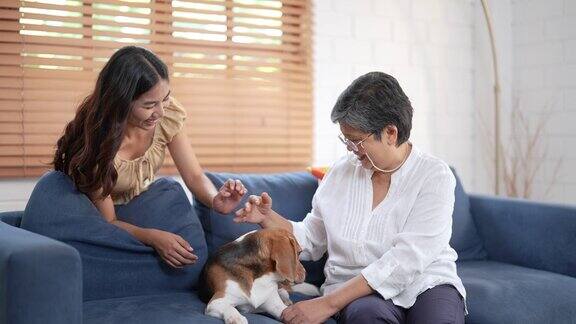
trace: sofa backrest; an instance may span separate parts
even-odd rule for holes
[[[455,191],[455,202],[453,214],[453,230],[450,245],[458,252],[458,260],[462,261],[469,260],[477,260],[486,259],[487,254],[484,248],[483,243],[478,231],[471,212],[470,205],[470,200],[468,195],[464,190],[461,182],[455,170],[451,168],[457,180]]]
[[[292,173],[272,174],[243,174],[221,173],[207,173],[208,177],[218,189],[228,179],[240,179],[248,191],[241,203],[242,206],[251,194],[269,193],[273,199],[273,209],[290,220],[298,221],[303,219],[311,209],[311,202],[318,185],[318,181],[307,172],[296,172]],[[223,215],[211,210],[195,198],[194,204],[199,218],[204,228],[209,253],[213,252],[222,245],[233,240],[247,232],[260,228],[258,225],[245,223],[239,224],[233,222],[233,215]],[[322,284],[324,280],[323,269],[325,259],[315,262],[302,262],[308,272],[306,281],[318,285]]]
[[[265,191],[271,194],[274,200],[274,209],[291,220],[298,221],[303,219],[311,209],[311,202],[318,185],[317,180],[306,172],[296,172],[292,173],[268,174],[206,173],[218,189],[228,178],[240,179],[248,189],[248,193],[244,199],[242,205],[250,194],[259,194]],[[482,242],[471,214],[469,198],[463,188],[458,177],[454,171],[457,180],[453,218],[453,231],[450,244],[458,252],[459,260],[467,260],[486,259],[486,254]],[[223,244],[233,240],[246,232],[259,228],[252,224],[237,224],[233,222],[231,215],[223,216],[211,210],[195,199],[195,208],[204,229],[209,253],[213,251]],[[318,285],[324,281],[323,268],[325,258],[316,262],[304,262],[308,275],[307,281]],[[19,227],[23,211],[0,213],[0,221]]]

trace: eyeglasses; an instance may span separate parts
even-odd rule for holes
[[[339,134],[338,137],[343,144],[346,145],[347,149],[353,152],[358,152],[361,146],[363,149],[363,147],[362,143],[366,140],[371,136],[374,134],[372,133],[371,133],[363,139],[357,142],[356,143],[346,138],[343,134]]]

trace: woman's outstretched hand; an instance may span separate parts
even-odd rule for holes
[[[146,229],[146,239],[144,243],[154,248],[165,263],[175,268],[181,268],[187,265],[193,264],[197,261],[198,257],[192,253],[193,249],[187,241],[178,235],[170,232],[154,229]]]
[[[236,180],[228,179],[219,190],[217,194],[213,200],[212,206],[214,210],[222,214],[227,214],[233,211],[238,205],[244,195],[247,191],[246,189],[240,180]]]
[[[236,217],[235,216],[234,221],[238,223],[245,222],[259,224],[261,223],[270,217],[272,213],[272,200],[270,196],[265,192],[259,196],[255,195],[251,195],[243,208],[239,210],[235,213]]]

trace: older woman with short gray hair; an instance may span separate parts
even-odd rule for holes
[[[322,181],[313,199],[311,212],[300,222],[288,221],[272,209],[272,198],[266,193],[251,196],[247,205],[236,213],[235,221],[257,223],[264,228],[279,227],[293,232],[303,250],[300,256],[301,260],[318,260],[327,251],[328,257],[324,271],[326,275],[321,297],[297,303],[287,308],[282,315],[284,321],[291,323],[320,323],[333,316],[341,323],[464,323],[466,292],[456,271],[457,252],[449,245],[452,229],[452,215],[454,203],[455,177],[446,163],[420,150],[409,141],[413,111],[410,101],[394,77],[380,72],[371,72],[356,79],[339,97],[332,111],[331,118],[341,129],[340,139],[350,152],[334,164]]]

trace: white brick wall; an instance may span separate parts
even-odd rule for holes
[[[513,95],[518,102],[523,112],[535,123],[545,114],[551,114],[542,140],[548,152],[542,168],[536,178],[535,199],[572,203],[576,203],[576,172],[573,167],[576,163],[576,93],[576,0],[512,0],[513,15],[512,24],[514,66]],[[556,182],[552,182],[552,175],[559,160],[561,165]],[[548,196],[544,195],[544,190],[551,186]]]
[[[475,158],[473,166],[477,181],[471,191],[491,194],[494,193],[494,141],[493,137],[494,129],[494,93],[493,89],[494,81],[492,59],[488,29],[480,1],[475,1],[474,19],[475,23],[474,36],[474,108],[474,140],[472,144]],[[511,26],[512,16],[512,6],[510,0],[489,0],[488,3],[492,17],[497,49],[497,55],[501,85],[501,104],[502,134],[507,134],[504,126],[509,121],[505,117],[508,113],[512,104],[511,85],[513,76],[512,39],[512,30]]]
[[[395,76],[411,100],[415,111],[411,140],[422,149],[438,156],[457,168],[468,188],[472,188],[476,180],[473,168],[474,158],[472,149],[474,108],[473,95],[473,52],[474,4],[467,0],[315,0],[315,7],[315,130],[315,164],[329,165],[346,151],[336,137],[339,132],[338,127],[330,122],[330,112],[339,94],[357,77],[370,71],[379,70]]]
[[[415,110],[412,141],[425,150],[442,158],[457,168],[467,189],[473,192],[492,193],[493,115],[493,85],[492,62],[487,29],[480,1],[450,0],[369,0],[351,1],[315,0],[317,24],[338,16],[342,22],[336,31],[317,25],[316,43],[315,98],[316,111],[315,132],[315,163],[328,165],[345,152],[336,139],[338,128],[330,123],[329,113],[339,93],[356,77],[371,70],[380,70],[396,76],[413,103]],[[549,123],[541,140],[548,155],[536,177],[533,199],[570,203],[576,203],[576,172],[569,167],[576,162],[576,128],[572,126],[576,121],[576,40],[576,0],[489,0],[495,30],[501,81],[501,128],[506,150],[510,148],[510,111],[516,101],[533,123],[545,112],[552,111]],[[558,183],[551,186],[551,179],[560,158],[562,162],[558,177]]]

